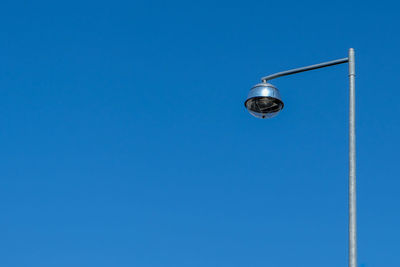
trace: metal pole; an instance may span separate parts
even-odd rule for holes
[[[357,246],[356,211],[356,146],[355,123],[355,53],[353,48],[350,48],[349,51],[349,95],[349,267],[357,267]]]
[[[353,48],[349,48],[348,58],[339,59],[332,61],[318,64],[280,72],[266,76],[261,79],[263,82],[280,77],[307,71],[331,66],[348,62],[349,66],[349,230],[349,267],[357,267],[357,244],[356,209],[356,145],[355,122],[355,53]]]

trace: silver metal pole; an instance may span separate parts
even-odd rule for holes
[[[327,62],[281,72],[269,75],[262,78],[262,82],[266,82],[269,80],[284,76],[290,75],[311,70],[322,68],[349,62],[349,84],[350,82],[349,91],[349,267],[357,267],[357,240],[356,217],[356,145],[355,122],[355,53],[353,48],[349,48],[348,58],[339,59]]]
[[[349,87],[349,267],[357,267],[357,240],[356,217],[356,145],[355,122],[355,53],[353,48],[350,48],[349,51]]]

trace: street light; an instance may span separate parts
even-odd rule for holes
[[[250,91],[247,99],[245,103],[246,107],[252,115],[258,118],[271,118],[276,116],[280,111],[284,105],[281,99],[278,89],[271,84],[267,83],[261,83],[254,86]]]
[[[275,117],[282,109],[284,105],[279,92],[277,88],[268,82],[272,79],[307,71],[331,66],[345,63],[349,63],[349,227],[349,267],[357,267],[356,212],[356,168],[355,115],[355,56],[354,49],[350,47],[347,58],[340,59],[318,64],[276,73],[262,78],[262,83],[257,84],[251,89],[245,102],[245,106],[254,117],[265,119]]]

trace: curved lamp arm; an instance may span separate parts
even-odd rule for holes
[[[349,62],[349,58],[342,58],[344,59],[339,59],[331,61],[313,65],[294,69],[276,73],[274,74],[263,77],[261,80],[265,83],[269,80],[280,77],[298,73],[316,69],[332,66]]]

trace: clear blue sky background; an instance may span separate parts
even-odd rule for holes
[[[347,245],[348,91],[347,66],[343,65],[276,80],[274,84],[280,89],[286,106],[279,116],[271,120],[258,120],[248,114],[242,104],[249,90],[263,75],[295,67],[346,57],[349,46],[356,49],[357,71],[359,263],[361,267],[399,266],[400,236],[398,151],[400,131],[399,114],[399,4],[394,1],[333,1],[106,1],[3,1],[0,10],[0,168],[0,266],[15,267],[79,266],[196,267],[292,266],[327,267],[347,266]]]

